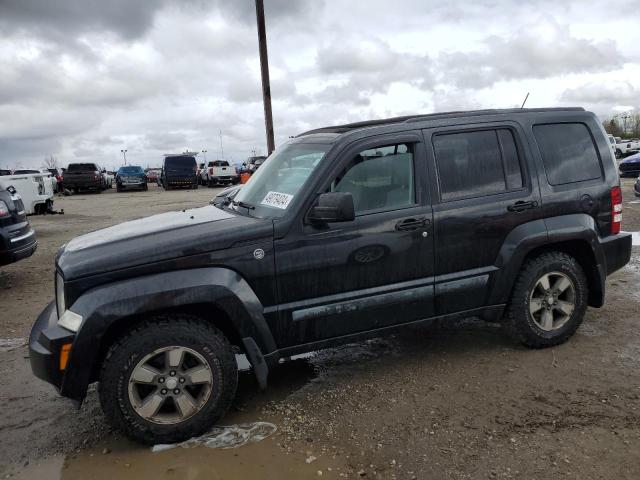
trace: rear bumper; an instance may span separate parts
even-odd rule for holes
[[[59,326],[55,303],[52,302],[41,312],[32,328],[29,339],[29,356],[32,370],[35,376],[55,386],[62,395],[77,400],[82,399],[75,396],[73,391],[65,391],[64,384],[64,371],[59,370],[60,352],[61,346],[66,343],[72,343],[75,335],[71,332]]]
[[[195,176],[192,177],[167,178],[167,182],[169,186],[174,187],[186,187],[190,186],[197,185],[197,180]]]
[[[37,242],[35,233],[33,229],[29,228],[30,229],[26,232],[14,237],[5,236],[3,231],[0,231],[0,265],[5,265],[16,262],[22,259],[30,257],[34,253],[37,248]]]
[[[612,235],[601,239],[600,244],[604,257],[606,266],[605,271],[607,276],[618,270],[624,266],[630,261],[632,246],[632,235],[629,233],[623,232],[616,235]]]

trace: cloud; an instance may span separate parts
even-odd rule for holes
[[[458,86],[465,88],[473,87],[478,88],[488,87],[500,81],[510,81],[520,79],[536,79],[576,73],[592,73],[621,68],[626,60],[624,56],[618,49],[614,40],[595,41],[572,36],[568,25],[561,25],[549,18],[540,18],[536,22],[521,29],[509,37],[488,36],[483,42],[483,48],[477,51],[445,53],[438,57],[438,70],[444,72]]]
[[[143,165],[157,165],[166,152],[180,149],[208,150],[207,158],[221,156],[219,134],[222,130],[225,157],[240,162],[255,149],[264,152],[265,138],[254,2],[250,0],[161,0],[144,2],[125,0],[0,0],[0,62],[3,66],[0,78],[0,160],[37,166],[45,155],[55,154],[61,162],[94,160],[113,167],[121,162],[120,149],[127,148],[127,159]],[[586,9],[580,1],[533,0],[529,2],[494,0],[465,1],[401,0],[392,6],[403,14],[392,14],[387,0],[370,0],[366,2],[265,0],[276,145],[299,132],[322,126],[408,113],[506,106],[521,101],[526,91],[532,91],[530,106],[553,106],[559,103],[578,103],[603,113],[619,105],[633,105],[639,93],[634,80],[640,75],[640,64],[636,59],[640,35],[633,27],[618,35],[619,28],[637,23],[640,13],[628,7],[623,19],[610,15],[610,4],[595,0]],[[631,6],[634,0],[621,0],[621,8]]]

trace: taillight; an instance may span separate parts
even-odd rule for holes
[[[0,200],[0,218],[5,217],[10,215],[10,213],[7,204],[3,201]]]
[[[621,231],[622,209],[622,193],[620,187],[616,186],[611,189],[611,203],[612,207],[611,214],[611,234],[617,234]]]

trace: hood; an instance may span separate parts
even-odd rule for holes
[[[76,237],[63,247],[58,254],[57,265],[66,280],[118,270],[227,248],[239,241],[250,241],[255,238],[263,238],[268,235],[272,235],[272,224],[268,221],[242,216],[210,206],[160,214],[123,223]]]
[[[624,159],[621,163],[636,163],[640,162],[640,153],[636,153]]]

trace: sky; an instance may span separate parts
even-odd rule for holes
[[[409,114],[485,108],[519,107],[528,91],[527,107],[582,106],[604,118],[623,111],[640,111],[640,0],[618,0],[614,8],[607,1],[539,0],[438,0],[264,0],[276,146],[304,130],[341,123]],[[187,0],[0,0],[0,168],[38,167],[53,154],[61,167],[73,162],[96,162],[113,169],[123,163],[121,150],[126,149],[128,164],[159,166],[165,153],[206,150],[206,160],[224,158],[237,163],[266,150],[254,0]]]

